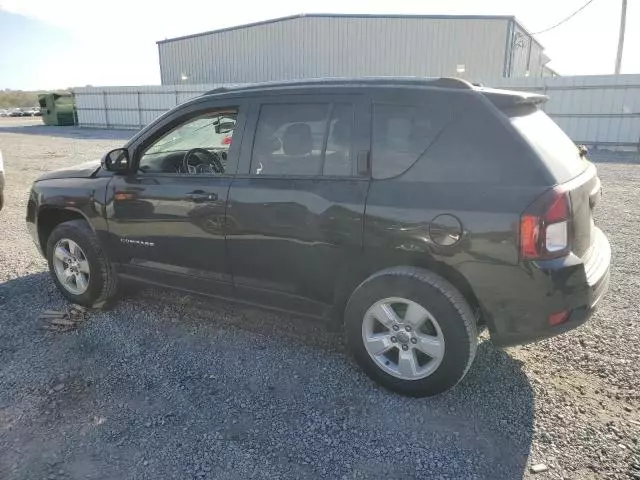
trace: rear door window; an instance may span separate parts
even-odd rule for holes
[[[372,172],[373,178],[382,179],[393,177],[404,172],[416,162],[435,140],[448,121],[449,116],[439,115],[436,110],[431,109],[426,105],[374,104],[373,108],[372,153]]]
[[[505,112],[509,118],[512,125],[545,163],[559,181],[567,181],[583,172],[587,168],[587,163],[580,156],[576,145],[564,132],[546,113],[534,106],[523,106],[515,108],[507,109]]]
[[[310,103],[308,104],[266,104],[261,107],[252,153],[251,168],[251,175],[304,176],[348,176],[352,174],[352,155],[354,112],[354,105],[345,103]]]

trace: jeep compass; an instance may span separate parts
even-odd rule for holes
[[[475,358],[479,325],[486,325],[494,344],[503,346],[526,343],[559,334],[585,322],[607,289],[611,256],[609,242],[592,217],[602,191],[596,168],[541,108],[546,96],[478,87],[457,79],[380,78],[376,79],[324,79],[221,88],[177,106],[137,133],[127,144],[106,154],[102,161],[47,173],[33,183],[26,219],[33,238],[48,261],[52,278],[63,296],[75,303],[98,308],[114,298],[123,279],[165,286],[340,323],[356,361],[369,376],[389,389],[413,396],[440,394],[463,379]]]

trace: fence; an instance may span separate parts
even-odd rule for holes
[[[82,127],[128,129],[138,129],[148,124],[165,112],[178,105],[192,98],[200,95],[222,85],[178,85],[174,86],[141,86],[119,87],[86,87],[74,89],[78,120],[78,124]]]
[[[565,131],[575,142],[597,146],[633,147],[640,149],[640,75],[590,76],[531,78],[502,78],[485,83],[490,86],[544,93],[550,98],[543,108]],[[159,86],[124,87],[94,87],[78,88],[74,90],[80,126],[87,127],[138,129],[152,121],[166,111],[183,102],[222,85],[165,85]]]

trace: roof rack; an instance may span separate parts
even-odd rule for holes
[[[223,87],[218,87],[214,89],[206,92],[203,94],[207,95],[212,94],[225,93],[233,90],[235,88]]]
[[[315,78],[245,84],[240,84],[218,87],[203,94],[210,95],[239,91],[274,88],[283,88],[313,86],[368,85],[376,86],[395,85],[404,85],[427,86],[456,89],[474,89],[473,85],[467,81],[462,79],[451,77],[434,78],[426,77],[362,77],[346,78],[329,77],[325,78]]]

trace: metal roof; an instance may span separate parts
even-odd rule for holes
[[[315,13],[313,14],[300,14],[288,16],[257,22],[235,26],[209,31],[162,40],[155,42],[158,44],[181,40],[218,33],[247,28],[302,18],[347,18],[351,19],[355,18],[368,19],[372,18],[377,19],[439,19],[482,20],[505,20],[512,21],[519,25],[524,31],[528,33],[525,27],[512,15],[414,15],[392,14],[329,14]]]

